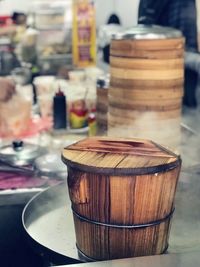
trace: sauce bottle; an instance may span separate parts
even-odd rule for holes
[[[59,88],[58,92],[55,95],[53,101],[53,128],[56,129],[66,129],[67,125],[67,119],[66,102],[66,98],[63,92]]]

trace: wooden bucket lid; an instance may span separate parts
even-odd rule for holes
[[[112,138],[108,137],[89,137],[67,147],[63,150],[62,157],[63,162],[68,166],[76,169],[80,171],[88,172],[111,175],[139,175],[150,174],[168,171],[175,168],[181,164],[181,160],[180,156],[165,148],[149,140],[137,139]]]

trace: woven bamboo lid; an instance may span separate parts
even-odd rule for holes
[[[101,137],[89,137],[67,147],[63,150],[62,157],[63,162],[68,166],[84,172],[92,172],[101,174],[118,175],[140,175],[156,173],[170,170],[181,164],[180,156],[165,148],[149,140],[137,139],[132,139]]]

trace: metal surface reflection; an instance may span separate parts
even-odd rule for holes
[[[197,253],[176,254],[165,255],[159,256],[153,256],[134,258],[118,260],[102,262],[90,263],[85,264],[81,264],[82,267],[114,267],[112,266],[119,267],[171,267],[195,267],[199,266],[200,262],[199,257],[199,252],[195,252]],[[79,266],[81,265],[73,265],[73,266],[74,267]],[[68,266],[72,266],[72,265],[66,265]]]
[[[200,182],[199,178],[200,170],[200,166],[196,165],[186,169],[181,175],[177,190],[176,199],[176,209],[172,223],[172,225],[169,243],[170,244],[168,252],[171,253],[178,253],[189,252],[193,251],[200,250],[200,208],[199,210],[200,204]]]
[[[140,258],[140,261],[127,261],[125,265],[123,265],[123,261],[117,261],[117,265],[115,261],[106,263],[105,266],[131,266],[136,267],[151,266],[159,266],[166,267],[171,266],[175,267],[194,266],[198,266],[198,253],[190,254],[193,255],[193,261],[187,253],[188,257],[180,254],[190,252],[200,251],[200,213],[199,209],[200,205],[200,185],[199,180],[200,166],[195,166],[187,169],[182,172],[178,185],[175,203],[176,208],[174,217],[172,222],[172,226],[170,236],[168,253],[170,254],[170,257],[166,256],[159,256]],[[71,206],[68,195],[66,182],[51,188],[41,193],[32,199],[27,205],[24,211],[23,216],[24,226],[29,236],[33,240],[40,244],[44,248],[50,249],[56,253],[66,257],[70,259],[79,260],[75,243],[75,235],[71,210]],[[181,253],[176,255],[174,257],[174,253]],[[192,265],[195,261],[197,265]],[[157,263],[157,265],[155,265],[155,258]]]

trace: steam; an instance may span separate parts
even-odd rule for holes
[[[182,126],[186,125],[187,127],[188,128],[182,127],[182,140],[180,150],[183,161],[183,166],[186,167],[194,166],[199,164],[200,160],[200,107],[198,107],[198,108],[194,110],[190,109],[184,109],[182,120],[183,123]]]
[[[23,219],[24,217],[25,226],[28,233],[34,240],[46,247],[54,251],[72,258],[78,259],[76,247],[75,234],[73,219],[71,208],[71,204],[68,193],[66,181],[59,185],[52,187],[47,190],[43,192],[31,201],[31,205],[27,206]]]
[[[109,136],[129,138],[135,138],[148,139],[153,141],[159,144],[172,148],[173,150],[179,148],[181,137],[181,128],[180,124],[181,122],[180,118],[162,119],[159,113],[154,112],[150,111],[152,112],[148,112],[141,114],[139,111],[138,114],[135,118],[124,119],[124,123],[120,118],[120,123],[116,123],[116,125],[112,127],[112,121],[113,115],[108,115],[109,126],[108,129],[108,134]]]
[[[120,119],[120,123],[117,122],[115,126],[112,126],[112,119],[115,117],[111,114],[108,114],[108,135],[113,137],[136,138],[148,139],[153,141],[166,147],[172,150],[176,153],[180,154],[183,161],[183,167],[187,167],[199,164],[200,154],[200,108],[193,110],[184,108],[181,116],[176,118],[166,119],[161,117],[161,112],[146,112],[141,115],[138,111],[138,115],[131,119],[131,116],[127,121],[127,118]]]

